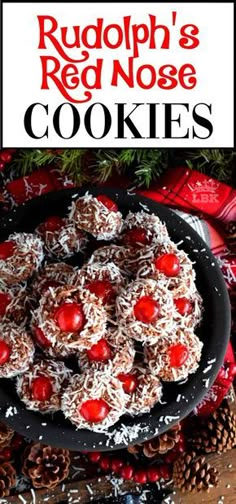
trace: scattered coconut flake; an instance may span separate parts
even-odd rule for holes
[[[209,380],[210,382],[209,378],[201,380],[203,381],[204,384],[205,382],[205,388],[208,388],[209,384]]]
[[[208,364],[213,364],[216,360],[216,358],[214,358],[212,359],[207,361]]]
[[[18,494],[17,498],[18,496],[18,500],[19,498],[23,504],[27,504],[27,500],[25,499],[24,498],[22,495]]]
[[[207,372],[210,371],[212,368],[212,364],[210,364],[210,365],[206,367],[203,371],[203,374],[209,373]]]
[[[30,491],[32,495],[32,504],[36,504],[36,497],[35,492],[33,488],[31,488]]]
[[[94,495],[92,494],[94,493],[90,485],[88,484],[86,484],[86,487],[90,495]]]

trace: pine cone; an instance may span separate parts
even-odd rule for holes
[[[222,406],[206,418],[202,418],[198,428],[195,432],[194,436],[190,439],[191,447],[198,452],[209,453],[216,452],[221,453],[232,449],[236,444],[236,414],[231,411],[227,406]]]
[[[53,489],[69,475],[70,458],[69,451],[65,449],[61,449],[46,445],[41,445],[40,443],[36,443],[26,448],[24,455],[24,461],[22,470],[23,474],[31,479],[34,488],[48,488]]]
[[[14,431],[8,427],[8,426],[1,422],[0,423],[0,449],[1,449],[9,445],[12,438],[14,434]]]
[[[202,490],[208,491],[210,487],[218,485],[218,471],[207,462],[205,456],[196,456],[196,452],[190,452],[183,455],[175,461],[173,469],[173,477],[174,485],[178,488],[183,492],[192,492],[196,491],[198,492]]]
[[[172,427],[166,432],[150,440],[145,442],[142,444],[138,444],[128,447],[128,452],[135,456],[137,458],[142,453],[148,458],[152,458],[158,455],[162,455],[173,449],[176,443],[178,443],[180,436],[180,428],[181,430],[180,424],[177,424]]]
[[[143,444],[143,452],[146,457],[151,458],[155,457],[158,454],[162,455],[173,449],[176,443],[178,443],[180,436],[180,428],[181,430],[180,424],[177,424],[172,427],[166,432],[152,439],[152,440],[148,441]]]
[[[10,492],[11,488],[15,485],[16,479],[16,472],[14,468],[10,462],[4,462],[4,463],[0,465],[0,498],[5,497],[10,495]]]

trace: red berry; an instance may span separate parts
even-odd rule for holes
[[[178,443],[182,443],[181,444],[185,443],[185,434],[184,436],[183,432],[180,432],[178,435],[179,438]]]
[[[7,150],[0,152],[0,157],[1,161],[5,163],[9,163],[12,159],[12,154]]]
[[[192,313],[193,308],[192,304],[187,298],[184,297],[180,298],[174,299],[174,302],[177,309],[180,314],[184,316],[184,315],[188,315]]]
[[[131,480],[133,476],[134,470],[133,466],[129,465],[124,465],[126,466],[121,467],[120,471],[120,475],[123,479],[127,480]]]
[[[102,194],[96,197],[97,200],[99,201],[107,208],[111,211],[116,212],[118,211],[118,207],[116,203],[108,197],[106,195]]]
[[[106,418],[109,413],[110,409],[109,405],[102,399],[93,399],[85,401],[79,409],[80,414],[84,417],[83,418],[89,422],[93,423],[97,423],[101,422]]]
[[[10,356],[11,352],[11,348],[4,340],[0,339],[0,365],[4,365],[5,363],[9,361]]]
[[[131,394],[135,391],[138,385],[138,381],[137,377],[133,374],[129,374],[121,373],[116,377],[123,383],[123,388],[126,393]]]
[[[87,355],[90,361],[102,362],[106,362],[107,361],[111,358],[112,354],[111,350],[107,342],[103,337],[102,339],[98,341],[99,342],[95,344],[88,350],[87,351]]]
[[[5,449],[4,447],[2,451],[1,449],[0,456],[2,457],[7,461],[11,460],[12,458],[12,452],[11,448],[5,447]]]
[[[138,320],[144,323],[151,323],[155,322],[158,318],[160,313],[160,308],[159,303],[150,296],[142,296],[137,302],[134,307],[134,314],[137,320]]]
[[[4,260],[12,256],[13,256],[15,248],[15,242],[11,241],[6,241],[1,243],[0,244],[0,260]]]
[[[11,446],[12,450],[17,450],[22,446],[24,438],[20,434],[16,433],[15,432],[14,436],[11,441]]]
[[[170,480],[172,476],[172,472],[170,466],[168,464],[164,464],[159,467],[160,477],[164,479],[165,480]]]
[[[156,467],[151,467],[147,469],[147,475],[148,481],[153,483],[157,482],[160,478],[160,473],[158,468]]]
[[[185,442],[181,443],[183,442],[179,442],[175,445],[174,449],[177,454],[181,454],[185,453],[186,449],[186,445]]]
[[[34,337],[36,341],[37,344],[42,347],[49,347],[51,346],[51,342],[47,339],[42,330],[38,327],[34,327]]]
[[[178,343],[175,345],[170,346],[168,350],[168,354],[170,359],[170,363],[171,367],[178,368],[182,366],[185,363],[189,356],[189,352],[187,346],[180,343]]]
[[[55,310],[54,317],[61,331],[66,332],[75,332],[80,331],[83,327],[85,323],[85,317],[83,312],[82,305],[77,303],[65,303]]]
[[[102,299],[105,304],[109,302],[114,296],[114,290],[113,286],[110,281],[106,280],[96,280],[86,285],[86,288],[92,293],[93,293],[98,297]]]
[[[177,452],[174,449],[172,450],[165,455],[164,454],[164,459],[167,464],[171,464],[176,460],[178,456]]]
[[[156,268],[169,277],[174,277],[178,275],[180,271],[180,263],[178,258],[175,254],[171,253],[166,253],[168,254],[164,254],[159,257],[155,259],[154,263]]]
[[[101,468],[103,471],[107,471],[109,470],[111,465],[111,461],[110,457],[106,456],[102,456],[102,458],[100,460],[99,464]]]
[[[147,232],[145,229],[137,227],[126,231],[123,237],[123,242],[125,245],[132,246],[136,246],[140,244],[145,245],[146,245],[150,244],[151,240],[151,235],[149,236],[148,237]]]
[[[0,162],[0,172],[4,170],[5,168],[5,163],[1,161]]]
[[[4,316],[6,312],[7,307],[11,301],[11,298],[9,294],[7,293],[0,292],[0,316]]]
[[[44,376],[39,376],[32,381],[31,386],[32,398],[37,401],[45,401],[49,400],[53,393],[53,389],[51,381],[48,377]]]
[[[64,223],[63,218],[62,218],[58,216],[51,216],[47,218],[42,225],[45,231],[52,232],[59,230],[63,227]]]
[[[120,471],[124,464],[122,460],[122,459],[117,458],[113,458],[111,464],[111,468],[114,473],[118,473]]]
[[[141,484],[145,484],[147,481],[147,471],[145,470],[140,469],[136,471],[133,478],[135,482]]]
[[[101,453],[99,452],[91,452],[87,454],[88,457],[91,462],[96,463],[101,459]]]

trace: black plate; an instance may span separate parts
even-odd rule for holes
[[[159,216],[166,224],[172,240],[177,243],[183,240],[181,248],[188,253],[190,258],[196,262],[197,286],[203,298],[204,304],[204,310],[203,321],[197,335],[204,341],[203,353],[199,368],[185,383],[164,385],[162,404],[158,404],[152,409],[151,413],[132,418],[124,415],[115,426],[110,428],[108,434],[100,434],[85,430],[76,430],[60,413],[53,416],[41,414],[27,410],[17,397],[12,380],[0,380],[0,417],[16,430],[29,438],[51,444],[75,450],[105,450],[122,448],[126,445],[141,442],[167,430],[170,426],[189,414],[201,400],[214,381],[223,360],[229,338],[230,328],[230,308],[228,296],[223,277],[215,259],[210,250],[191,227],[171,210],[149,199],[135,195],[119,189],[103,188],[88,188],[89,192],[95,195],[102,192],[117,202],[122,213],[126,215],[129,210],[136,212],[144,209]],[[1,219],[0,226],[1,240],[6,239],[11,232],[31,231],[49,215],[57,214],[65,215],[72,198],[85,194],[85,188],[81,189],[71,189],[44,195],[16,208]]]

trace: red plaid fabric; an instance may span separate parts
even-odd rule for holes
[[[236,220],[236,191],[227,185],[196,171],[188,169],[184,167],[178,167],[165,173],[158,184],[149,191],[142,191],[142,194],[155,200],[163,204],[173,207],[177,207],[197,214],[202,213],[215,219],[225,223]]]

